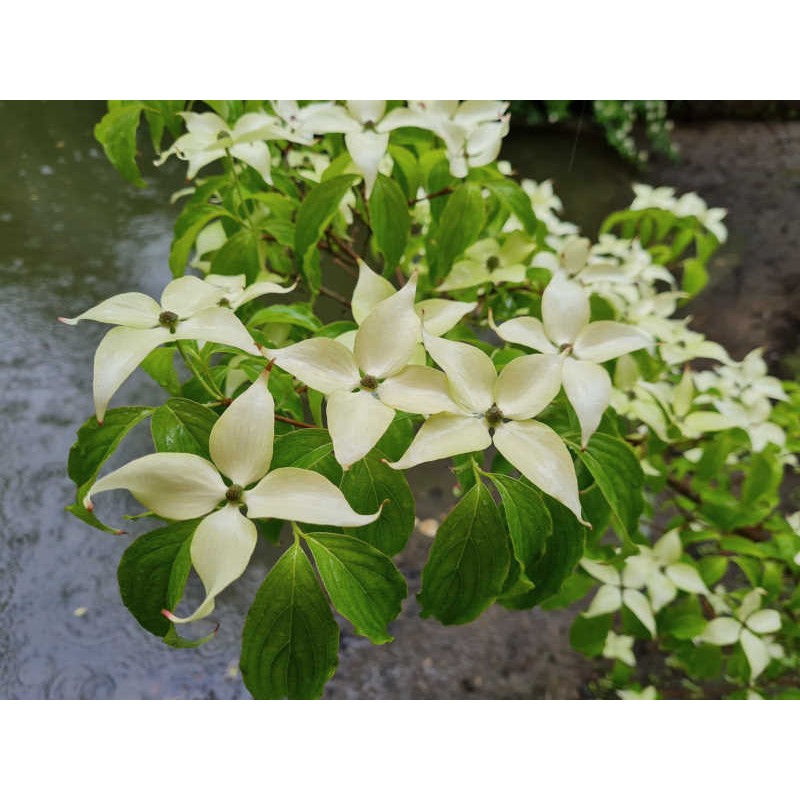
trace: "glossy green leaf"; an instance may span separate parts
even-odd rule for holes
[[[327,532],[308,533],[305,538],[310,548],[324,585],[336,610],[352,622],[357,633],[367,637],[376,645],[394,640],[386,630],[388,623],[400,613],[402,600],[407,596],[407,588],[402,575],[386,555],[365,542],[353,536]]]
[[[564,582],[573,572],[577,564],[584,554],[585,540],[585,529],[568,509],[551,498],[545,498],[545,502],[552,521],[552,534],[547,538],[544,555],[534,564],[528,566],[527,574],[535,586],[534,590],[528,593],[503,599],[503,605],[510,608],[530,608],[555,595],[559,592]]]
[[[170,269],[174,277],[178,277],[184,274],[191,253],[198,235],[202,229],[215,220],[221,217],[232,217],[223,206],[191,202],[182,210],[175,223],[173,240],[170,248],[169,263]]]
[[[189,543],[200,520],[195,519],[175,523],[143,534],[126,549],[120,562],[117,574],[122,601],[142,627],[159,637],[165,637],[173,625],[161,614],[163,609],[174,610],[181,598],[191,569]]]
[[[510,564],[508,537],[501,514],[485,485],[479,481],[463,497],[439,528],[422,575],[422,590],[418,595],[423,617],[434,616],[446,625],[466,623],[480,615],[501,592]]]
[[[295,467],[317,471],[338,486],[344,472],[333,455],[333,446],[328,432],[322,428],[310,429],[299,429],[275,438],[272,462],[270,468],[272,470],[282,467]]]
[[[245,274],[249,283],[255,281],[262,268],[262,261],[258,234],[246,229],[242,229],[228,239],[212,258],[210,271],[214,274],[231,275]]]
[[[569,634],[570,644],[574,649],[588,657],[597,657],[601,655],[604,649],[608,633],[610,631],[613,618],[610,614],[593,617],[585,617],[579,614],[573,621]]]
[[[369,199],[370,220],[377,247],[383,256],[387,267],[392,269],[399,264],[404,253],[410,232],[411,220],[405,194],[396,182],[379,173]]]
[[[338,661],[339,631],[326,598],[317,580],[311,565],[299,544],[295,542],[272,568],[258,592],[247,616],[243,633],[240,667],[245,685],[255,699],[313,699],[321,696],[326,683],[334,674]]]
[[[136,135],[143,106],[140,102],[128,105],[118,106],[109,111],[94,128],[95,137],[102,147],[108,159],[126,180],[139,187],[146,186],[136,163]]]
[[[552,520],[539,491],[527,482],[500,474],[488,473],[489,477],[499,493],[511,540],[513,553],[523,573],[530,578],[528,571],[541,557],[545,550],[547,539],[552,534]]]
[[[145,357],[140,366],[147,374],[171,395],[179,395],[181,391],[181,382],[174,364],[176,347],[163,346],[155,349]]]
[[[591,438],[585,450],[575,447],[578,457],[593,477],[619,524],[620,532],[629,550],[633,551],[632,540],[638,536],[638,521],[643,509],[643,495],[644,477],[638,459],[630,446],[622,440],[598,431]]]
[[[370,454],[355,463],[344,473],[340,483],[340,488],[352,507],[359,513],[373,513],[385,502],[380,517],[369,525],[346,529],[347,533],[371,545],[390,557],[404,548],[414,528],[415,506],[414,498],[403,472],[392,469],[383,462],[384,454],[374,449]]]
[[[253,314],[248,321],[249,326],[257,327],[268,324],[285,323],[296,326],[314,333],[323,325],[307,305],[301,304],[284,305],[280,304],[275,304],[260,309]]]
[[[208,408],[191,400],[182,398],[173,398],[154,412],[151,422],[151,433],[157,451],[165,452],[192,453],[210,459],[208,444],[211,430],[218,419],[217,415]]]
[[[295,251],[299,263],[304,264],[310,251],[320,239],[336,213],[345,194],[360,177],[356,175],[344,174],[327,180],[315,186],[305,197],[297,213],[295,235]]]
[[[436,272],[433,278],[437,281],[444,276],[458,256],[478,239],[485,220],[484,211],[484,203],[479,185],[466,183],[460,186],[449,197],[440,218],[437,230],[434,236],[436,257]]]
[[[707,270],[703,262],[696,258],[691,258],[684,261],[683,267],[682,284],[682,290],[686,292],[691,296],[695,296],[704,288],[707,283],[709,278]]]
[[[94,481],[103,463],[108,459],[128,433],[140,422],[150,416],[154,409],[146,407],[121,407],[107,410],[102,426],[93,416],[79,429],[76,441],[70,449],[68,461],[68,474],[78,487]]]
[[[508,179],[486,181],[484,185],[500,202],[503,206],[521,222],[526,232],[532,235],[536,234],[539,222],[533,211],[530,198],[516,181]]]

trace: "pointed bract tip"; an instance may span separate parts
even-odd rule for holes
[[[168,620],[173,623],[175,623],[177,619],[173,613],[167,609],[162,609],[161,614]]]
[[[114,534],[118,536],[127,535],[127,531],[120,529],[114,530]]]
[[[265,368],[264,373],[268,376],[276,362],[276,358],[271,358],[268,362]]]
[[[94,504],[90,501],[92,500],[86,500],[85,499],[84,504],[85,509],[91,513],[93,513],[94,509]]]

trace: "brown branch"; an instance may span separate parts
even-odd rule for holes
[[[692,489],[687,481],[678,479],[673,476],[667,476],[667,485],[674,491],[690,500],[697,505],[702,505],[703,499],[701,495]],[[771,536],[770,532],[766,530],[761,526],[743,526],[732,529],[731,533],[741,536],[755,542],[763,542],[769,540]]]
[[[300,428],[315,428],[318,426],[304,422],[293,419],[292,418],[277,414],[273,415],[276,420],[284,422]]]
[[[361,259],[361,256],[352,248],[350,244],[342,239],[332,232],[328,232],[327,236],[329,237],[331,241],[337,245],[337,247],[353,261],[354,266],[358,266]]]
[[[450,187],[446,187],[438,191],[430,194],[423,197],[408,200],[408,205],[411,207],[424,200],[430,200],[438,197],[447,195],[452,193],[454,189]]]
[[[323,286],[319,286],[319,293],[324,296],[328,297],[338,302],[348,309],[351,308],[351,302],[346,298],[340,294]]]

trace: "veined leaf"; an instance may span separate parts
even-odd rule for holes
[[[368,637],[375,645],[393,640],[386,630],[387,624],[400,613],[402,600],[407,596],[407,588],[402,575],[386,555],[365,542],[352,536],[328,532],[316,532],[305,535],[324,585],[335,608],[353,623],[357,633]]]
[[[192,453],[210,459],[208,444],[211,430],[218,418],[215,413],[201,404],[182,398],[173,398],[154,412],[151,424],[151,431],[156,450],[166,452]]]
[[[404,548],[414,528],[415,504],[413,496],[403,473],[388,466],[382,461],[385,455],[374,449],[370,454],[356,462],[344,473],[340,483],[340,488],[353,508],[360,513],[374,513],[381,504],[387,501],[378,519],[368,525],[346,529],[347,533],[371,545],[390,557]]]
[[[422,590],[418,595],[423,617],[434,616],[445,624],[459,624],[471,621],[486,609],[502,591],[510,561],[508,539],[501,515],[488,490],[481,482],[477,482],[463,497],[439,528],[422,575]]]
[[[297,213],[295,233],[295,251],[299,263],[304,264],[311,248],[317,244],[336,213],[345,194],[359,178],[358,174],[343,174],[318,184],[306,195]]]
[[[272,568],[258,592],[249,612],[244,626],[240,667],[245,684],[255,699],[313,699],[321,696],[327,681],[334,675],[338,662],[339,629],[309,561],[299,544],[295,542]]]
[[[384,175],[378,174],[369,202],[370,219],[378,250],[383,254],[387,268],[393,268],[398,265],[404,253],[411,226],[411,220],[405,195],[397,183]]]
[[[191,559],[189,553],[191,538],[200,520],[195,519],[172,524],[143,534],[127,548],[120,562],[117,574],[122,601],[142,627],[159,637],[165,637],[173,626],[162,614],[162,609],[174,610],[181,598],[191,569]]]
[[[136,163],[136,136],[143,105],[139,102],[113,107],[94,128],[94,134],[109,160],[126,180],[139,187],[144,187],[145,183]]]

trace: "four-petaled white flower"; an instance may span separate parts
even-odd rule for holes
[[[733,616],[719,616],[709,622],[703,632],[695,641],[722,646],[740,644],[750,666],[751,680],[755,681],[767,666],[773,656],[770,650],[771,638],[761,638],[766,634],[777,632],[781,627],[781,620],[778,611],[771,609],[760,609],[762,596],[765,592],[759,587],[747,593]]]
[[[662,536],[652,548],[640,546],[638,553],[626,558],[627,575],[633,578],[634,582],[641,582],[647,589],[653,610],[657,612],[670,603],[676,596],[679,589],[688,593],[707,595],[709,591],[696,569],[691,565],[680,561],[682,553],[682,546],[678,529],[673,529]]]
[[[516,317],[494,328],[498,335],[505,341],[524,345],[545,354],[562,353],[561,379],[566,394],[578,417],[581,429],[582,446],[586,444],[599,425],[603,413],[610,403],[612,385],[608,372],[600,365],[604,362],[652,344],[650,337],[633,326],[612,321],[590,322],[590,305],[588,293],[580,286],[557,272],[542,294],[542,320],[529,316]]]
[[[618,635],[613,631],[609,631],[607,635],[602,653],[603,657],[618,660],[632,667],[636,666],[636,659],[633,651],[634,637],[626,635]]]
[[[94,399],[97,419],[102,423],[110,398],[148,354],[158,346],[172,341],[191,340],[209,341],[234,347],[256,356],[262,355],[246,328],[230,309],[218,305],[225,295],[223,290],[193,276],[185,276],[169,282],[162,293],[160,304],[150,297],[136,291],[113,296],[74,318],[58,318],[65,324],[74,325],[85,319],[117,325],[100,342],[94,358]]]
[[[355,322],[360,326],[379,303],[395,295],[397,291],[390,281],[373,271],[362,259],[359,263],[358,279],[352,296],[351,309]],[[431,335],[440,336],[448,332],[468,313],[476,307],[477,303],[445,300],[437,297],[414,303],[414,308],[422,323],[424,330]],[[347,333],[338,339],[351,338]],[[421,363],[425,364],[424,353]]]
[[[519,283],[526,279],[526,262],[535,248],[535,243],[530,242],[524,235],[518,232],[513,232],[507,236],[502,246],[496,239],[482,239],[466,250],[463,257],[453,265],[445,280],[436,288],[437,292],[448,292],[489,283],[498,284],[506,282]]]
[[[656,623],[650,603],[641,590],[645,584],[638,571],[626,564],[621,573],[611,566],[583,558],[580,562],[581,567],[589,574],[603,584],[599,589],[588,609],[583,614],[588,618],[613,613],[625,606],[635,615],[654,638],[656,631]]]
[[[247,164],[256,170],[266,182],[271,184],[271,155],[265,140],[296,140],[290,130],[286,129],[278,118],[262,112],[253,112],[242,115],[231,127],[221,116],[211,112],[198,113],[192,112],[181,112],[187,126],[187,133],[179,137],[154,163],[158,166],[173,154],[188,162],[187,178],[192,180],[201,168],[228,155]]]
[[[246,286],[246,275],[222,275],[212,274],[205,277],[205,282],[221,290],[223,294],[218,303],[221,306],[236,310],[247,302],[267,294],[285,294],[295,289],[297,282],[289,286],[283,286],[271,280],[258,280],[250,286]]]
[[[370,195],[382,161],[388,150],[390,131],[407,124],[397,112],[405,110],[398,108],[386,114],[386,100],[348,100],[344,106],[334,105],[316,112],[308,124],[317,133],[344,133],[345,144],[355,166],[364,177],[365,183],[366,195]]]
[[[209,441],[211,461],[194,454],[166,452],[143,456],[99,479],[84,499],[85,507],[93,509],[92,496],[112,489],[127,489],[144,506],[158,515],[171,520],[186,520],[203,517],[194,533],[190,548],[191,561],[206,590],[206,597],[193,613],[182,619],[166,613],[173,622],[185,623],[203,618],[213,611],[216,596],[241,575],[249,562],[257,540],[257,530],[250,518],[276,518],[313,524],[356,527],[372,523],[380,514],[359,514],[353,510],[339,488],[319,473],[290,466],[269,471],[273,450],[274,424],[274,404],[265,375],[261,377],[227,408],[212,428]]]
[[[422,322],[415,309],[416,274],[402,289],[376,304],[364,319],[355,335],[352,350],[341,342],[324,338],[311,338],[281,349],[265,350],[266,355],[279,366],[313,389],[322,392],[327,398],[327,422],[337,460],[346,468],[367,454],[375,445],[394,419],[396,410],[427,414],[442,410],[444,377],[436,370],[423,366],[409,364],[417,350]]]
[[[460,178],[466,177],[469,168],[487,165],[496,159],[500,151],[502,140],[509,130],[509,117],[505,112],[509,104],[501,101],[483,100],[452,101],[448,100],[430,101],[409,101],[408,109],[397,109],[395,119],[397,126],[413,126],[431,130],[445,142],[451,172],[453,176]]]
[[[522,356],[512,361],[498,374],[491,359],[478,348],[459,342],[424,335],[425,348],[447,377],[439,389],[439,413],[434,413],[424,422],[404,455],[390,466],[396,469],[406,469],[425,462],[485,449],[493,443],[499,452],[532,483],[565,505],[582,521],[577,481],[572,459],[562,440],[551,428],[532,419],[554,399],[560,388],[560,358],[552,355]],[[386,400],[402,410],[413,410],[406,407],[391,395]],[[431,391],[432,406],[436,405]]]

